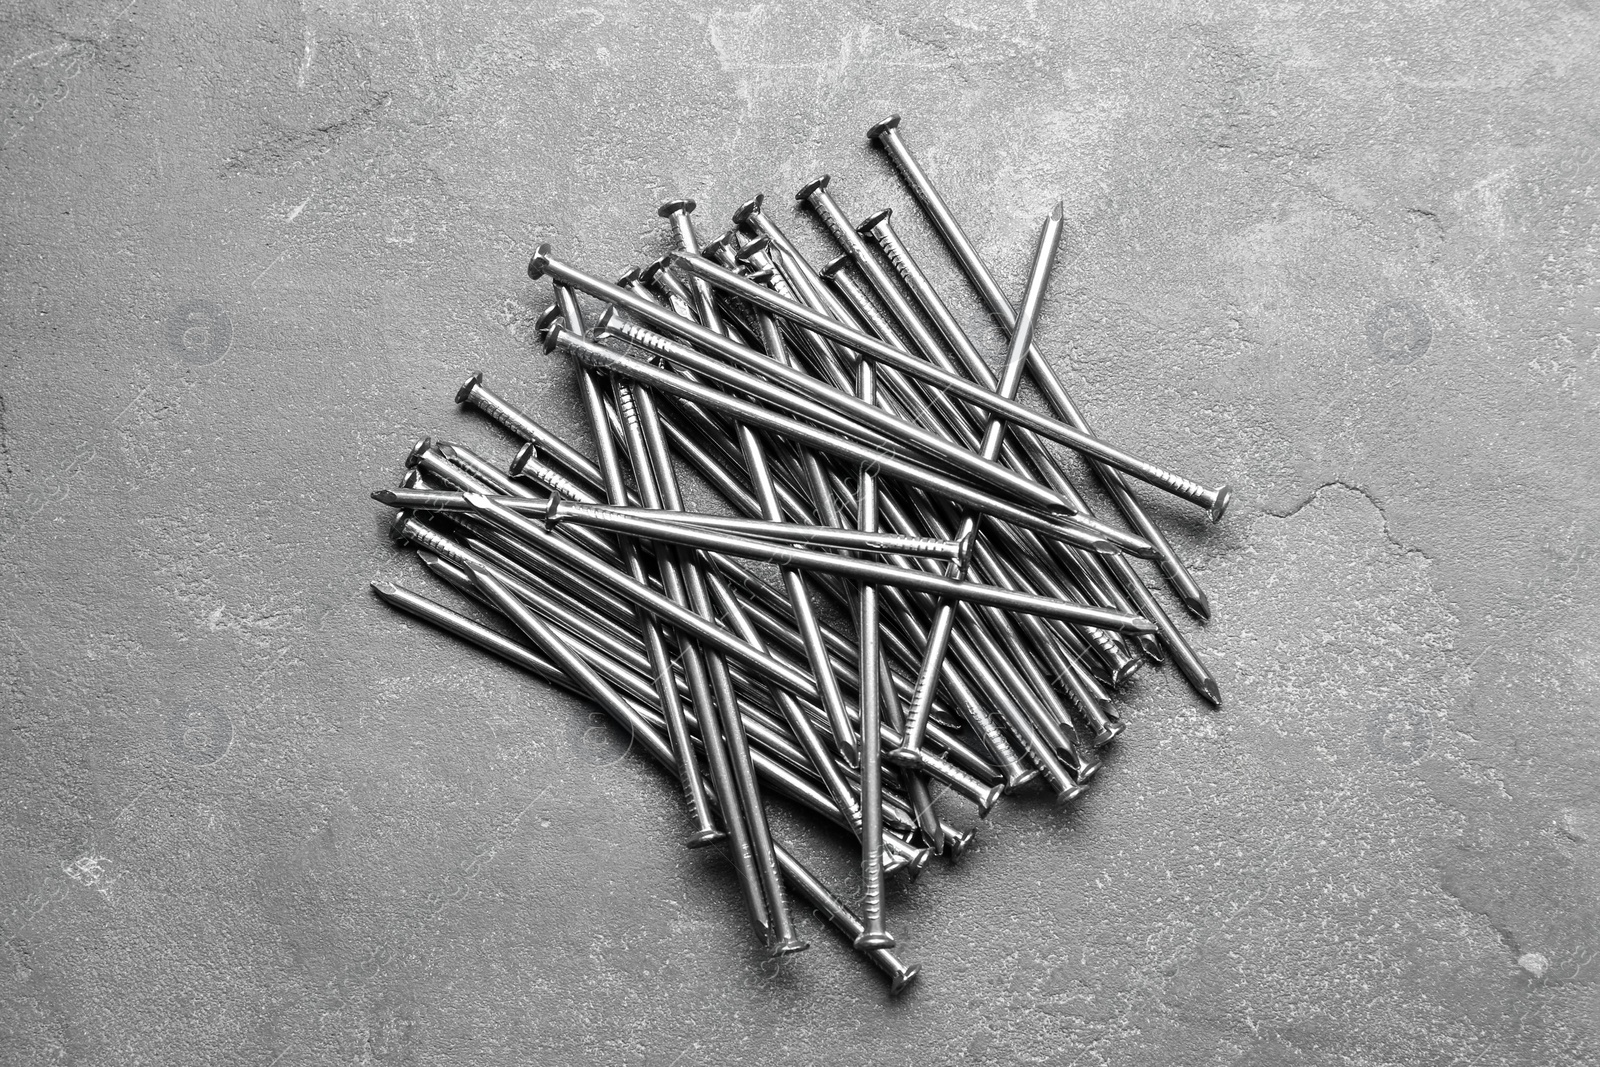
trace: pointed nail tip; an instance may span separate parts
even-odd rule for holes
[[[1214,679],[1207,678],[1198,685],[1199,691],[1215,706],[1221,707],[1222,702],[1222,695],[1219,687]]]
[[[1061,221],[1064,217],[1064,201],[1058,201],[1053,208],[1050,214],[1051,221]]]
[[[396,592],[396,588],[393,583],[380,580],[371,580],[370,585],[373,592],[383,599],[388,600],[394,596]]]
[[[370,495],[372,499],[381,503],[392,504],[394,500],[393,492],[386,488],[373,489]]]
[[[1209,599],[1202,591],[1201,592],[1195,595],[1180,594],[1181,601],[1190,613],[1203,621],[1210,621],[1212,608]]]

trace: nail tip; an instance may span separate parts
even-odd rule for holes
[[[1180,595],[1180,599],[1188,611],[1194,616],[1203,621],[1210,621],[1212,610],[1209,598],[1202,591],[1196,595]]]

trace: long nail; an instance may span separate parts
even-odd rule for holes
[[[966,332],[920,267],[892,223],[892,210],[886,208],[872,215],[857,227],[857,231],[869,235],[876,241],[886,258],[954,352],[969,376],[989,388],[997,388],[1000,384]],[[1026,428],[1014,426],[1010,432],[1028,459],[1050,486],[1065,497],[1082,516],[1092,516],[1092,512],[1038,436]],[[1109,581],[1098,556],[1085,553],[1073,553],[1083,557],[1075,562],[1114,594],[1115,583]],[[1100,606],[1130,611],[1127,603],[1101,600]]]
[[[701,782],[688,723],[673,680],[673,665],[659,619],[640,610],[636,615],[637,625],[646,646],[657,687],[670,741],[679,764],[681,785],[698,827],[690,842],[700,844],[721,836],[712,818]],[[580,385],[609,499],[613,505],[627,505],[629,494],[624,481],[621,460],[608,427],[600,383],[592,372],[584,371],[580,375]],[[618,544],[623,564],[635,582],[645,585],[649,579],[642,554],[630,538],[618,538]]]
[[[989,605],[1118,631],[1151,632],[1153,625],[1139,617],[1110,612],[1077,604],[1016,592],[997,586],[942,578],[917,570],[906,570],[844,556],[806,550],[687,525],[658,522],[639,512],[577,504],[551,495],[546,512],[546,523],[554,528],[568,522],[689,547],[704,548],[787,567],[833,573],[863,581],[896,586],[964,602]],[[487,504],[490,498],[477,496]]]
[[[816,908],[826,914],[830,922],[848,938],[852,944],[890,978],[890,995],[899,995],[916,979],[919,969],[917,965],[906,965],[886,947],[861,941],[867,927],[809,870],[788,851],[778,847],[777,858],[791,884]]]
[[[695,512],[680,512],[631,508],[607,508],[625,516],[648,517],[656,521],[693,527],[786,544],[827,547],[879,554],[888,553],[948,560],[958,560],[960,545],[952,540],[912,537],[886,532],[746,519]],[[441,511],[471,511],[464,496],[460,492],[379,488],[371,493],[373,499],[394,507]],[[489,494],[491,500],[523,515],[543,516],[548,506],[546,497],[527,498]],[[577,498],[576,494],[565,493],[561,495]]]
[[[946,390],[972,404],[1100,460],[1208,510],[1213,522],[1220,519],[1232,495],[1228,486],[1209,489],[1058,421],[1000,397],[965,378],[943,370],[743,278],[701,257],[675,252],[674,263],[721,290],[733,294],[801,326],[812,329],[863,354]],[[534,262],[543,270],[555,261],[536,257]]]
[[[870,405],[799,370],[763,358],[758,352],[742,351],[738,360],[741,370],[620,319],[609,307],[596,322],[595,331],[600,337],[615,336],[704,376],[720,381],[781,410],[793,412],[882,449],[898,449],[906,445],[1005,491],[1010,497],[1040,508],[1059,508],[1060,496],[1013,471],[894,415],[876,404]]]
[[[555,435],[483,384],[482,371],[471,376],[456,394],[456,403],[469,405],[478,409],[521,439],[545,449],[570,470],[585,476],[599,477],[598,469],[584,456],[567,446]]]
[[[1004,327],[1012,326],[1016,312],[939,192],[918,163],[900,135],[898,114],[868,130],[869,140],[885,151],[988,307]],[[1209,600],[1154,523],[1150,520],[1115,466],[1091,458],[1091,464],[1122,512],[1138,532],[1153,545],[1160,556],[1162,572],[1189,610],[1204,620],[1210,613]],[[1084,433],[1093,433],[1043,354],[1035,348],[1029,350],[1029,365],[1036,382],[1059,417]],[[1220,518],[1220,511],[1213,510],[1213,518]],[[1219,496],[1220,501],[1225,508],[1227,499]]]
[[[1102,552],[1116,551],[1115,545],[1101,537],[1070,525],[1070,519],[1057,520],[1018,506],[921,465],[867,449],[850,440],[689,381],[674,374],[586,341],[564,330],[554,329],[547,336],[547,345],[560,348],[581,361],[645,383],[658,391],[689,399],[705,407],[723,411],[737,419],[854,463],[874,462],[882,473],[911,483],[1004,520],[1038,531],[1044,535]]]
[[[1001,397],[1014,396],[1020,381],[1020,363],[1039,311],[1060,238],[1062,223],[1061,205],[1057,204],[1041,229],[1024,298],[1024,315],[1019,332],[1023,344],[1013,344],[999,388]],[[932,629],[932,635],[919,670],[917,687],[906,733],[908,751],[919,751],[931,708],[931,700],[949,643],[949,633],[955,624],[957,611],[954,603],[947,600],[940,602]],[[982,454],[986,459],[998,455],[1005,425],[991,416],[984,432]],[[979,517],[970,512],[962,518],[956,539],[969,544],[977,533]],[[829,218],[838,211],[819,189],[813,189],[812,198],[824,204]],[[853,245],[862,245],[857,237]]]
[[[669,220],[673,227],[680,249],[692,254],[699,252],[699,242],[690,217],[696,206],[692,199],[673,199],[663,203],[657,211],[660,216]],[[693,283],[696,303],[700,323],[710,330],[720,332],[724,329],[716,304],[714,292],[707,282],[697,279]]]

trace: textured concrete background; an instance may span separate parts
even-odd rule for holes
[[[707,13],[665,5],[59,2],[5,4],[0,71],[4,344],[0,383],[0,702],[0,1060],[16,1064],[719,1063],[1402,1064],[1593,1064],[1600,1044],[1600,789],[1595,382],[1600,41],[1590,3],[1244,5],[765,5]],[[1169,671],[1146,671],[1123,704],[1132,726],[1090,795],[1065,814],[1033,800],[1002,805],[967,858],[896,891],[891,924],[925,977],[900,1001],[828,931],[804,918],[814,949],[774,972],[760,961],[721,859],[685,851],[672,789],[587,707],[389,612],[366,591],[374,575],[424,584],[365,491],[394,481],[409,442],[428,430],[510,457],[509,442],[450,403],[471,369],[564,429],[579,425],[569,370],[533,349],[529,326],[549,292],[522,273],[539,239],[606,274],[660,253],[667,238],[652,208],[669,193],[699,197],[705,228],[761,189],[813,249],[824,242],[786,203],[802,181],[828,169],[852,213],[909,202],[862,131],[891,110],[1010,288],[1018,290],[1035,224],[1058,196],[1073,223],[1042,338],[1103,434],[1242,492],[1220,528],[1157,503],[1213,596],[1218,617],[1195,636],[1228,695],[1220,713],[1204,709]],[[913,209],[905,230],[977,327],[983,320]],[[803,851],[843,889],[853,885],[843,843],[816,835]]]

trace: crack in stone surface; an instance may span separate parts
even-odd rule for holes
[[[1319,484],[1302,498],[1285,510],[1279,511],[1264,507],[1263,514],[1272,518],[1283,519],[1293,517],[1316,500],[1323,491],[1332,488],[1341,488],[1365,497],[1381,517],[1384,536],[1391,544],[1405,554],[1416,554],[1431,562],[1436,562],[1435,556],[1428,551],[1405,543],[1393,531],[1385,506],[1372,491],[1360,484],[1340,479],[1333,479]]]

